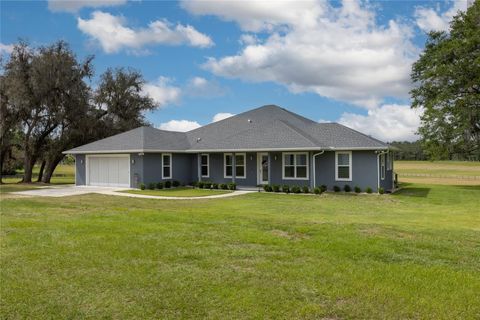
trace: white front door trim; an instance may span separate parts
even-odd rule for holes
[[[263,173],[262,158],[263,156],[267,156],[267,167],[268,165],[269,166],[268,161],[268,153],[266,152],[258,152],[257,155],[257,184],[269,184],[268,178],[267,176],[267,180],[263,180]],[[270,169],[269,167],[268,166],[268,171]]]

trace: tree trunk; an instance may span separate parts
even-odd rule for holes
[[[52,176],[56,168],[65,155],[62,154],[57,156],[54,159],[50,159],[47,163],[45,172],[43,177],[42,182],[46,183],[50,183],[51,179]]]
[[[46,163],[45,159],[44,161],[43,159],[39,170],[39,174],[37,180],[37,182],[41,182],[43,176]]]
[[[24,165],[24,175],[22,181],[24,183],[31,183],[32,181],[32,174],[34,165],[36,161],[35,157],[26,154],[25,156]]]
[[[3,167],[5,159],[6,158],[5,153],[6,153],[5,150],[2,150],[0,154],[0,184],[3,184]]]

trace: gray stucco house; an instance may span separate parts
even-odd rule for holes
[[[147,127],[142,127],[69,150],[64,153],[74,155],[76,160],[76,185],[115,186],[136,188],[142,183],[176,180],[185,183],[202,180],[223,183],[235,182],[239,186],[256,186],[262,184],[313,186],[327,185],[330,190],[335,185],[342,187],[346,184],[363,188],[371,187],[376,192],[380,186],[387,191],[393,189],[393,156],[387,144],[337,123],[318,123],[274,105],[268,105],[186,132],[173,132]]]

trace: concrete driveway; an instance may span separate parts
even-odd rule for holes
[[[112,188],[108,187],[78,186],[59,186],[55,187],[50,187],[24,191],[12,192],[12,194],[22,195],[27,196],[34,196],[57,197],[72,196],[91,193],[104,193],[110,194],[113,192],[123,190],[128,190],[128,188]]]
[[[162,196],[140,195],[142,194],[120,193],[116,191],[130,190],[130,188],[95,187],[91,186],[57,186],[55,187],[48,187],[25,191],[13,192],[11,194],[27,196],[59,197],[72,196],[91,193],[128,197],[154,199],[177,200],[185,200],[210,199],[232,197],[254,192],[250,190],[239,190],[229,193],[196,197],[182,197]]]

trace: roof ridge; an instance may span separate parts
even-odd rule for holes
[[[318,141],[313,137],[302,130],[283,120],[277,120],[280,122],[284,124],[289,127],[289,128],[302,136],[308,140],[315,145],[322,147]]]

